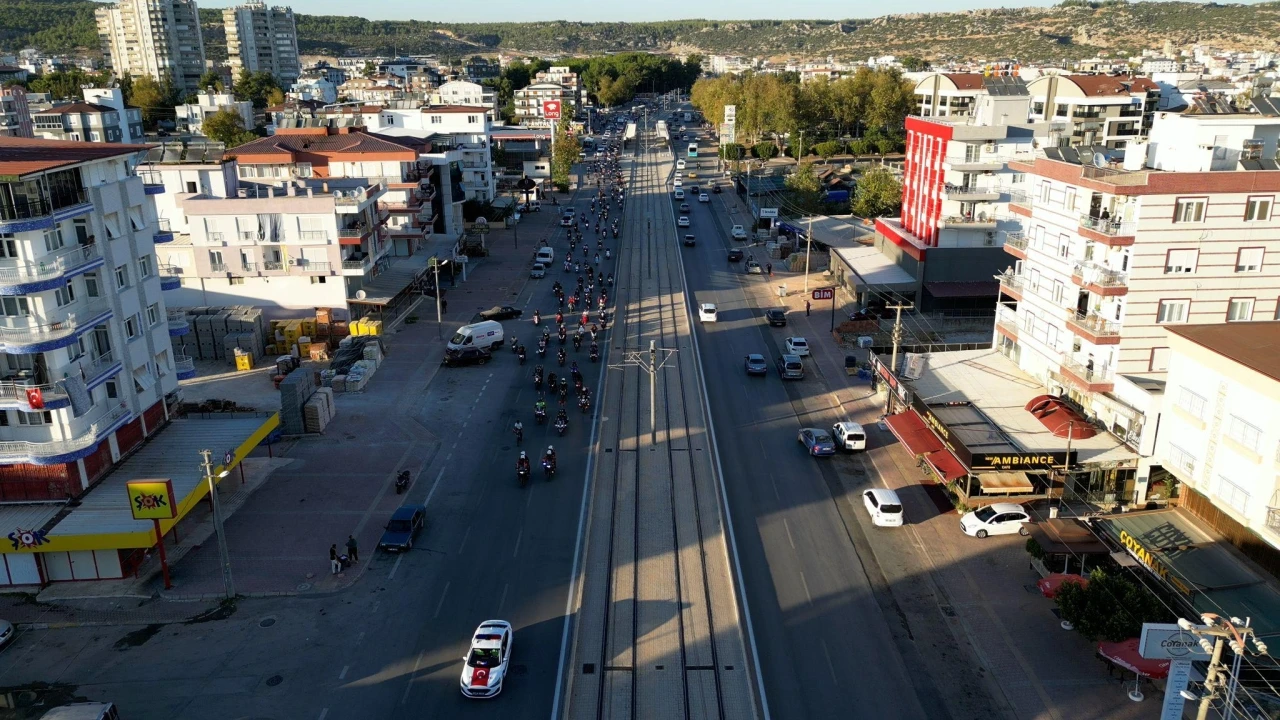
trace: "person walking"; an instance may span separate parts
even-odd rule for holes
[[[767,263],[766,266],[767,273],[770,278],[772,277],[773,268],[771,263]]]
[[[810,300],[806,300],[806,316],[810,316],[811,306]]]
[[[355,540],[353,535],[349,535],[348,541],[345,543],[348,551],[348,557],[353,564],[358,562],[358,550],[357,541]]]
[[[331,571],[334,576],[339,573],[341,568],[336,547],[336,543],[331,545],[330,552]]]

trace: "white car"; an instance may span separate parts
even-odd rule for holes
[[[546,274],[546,266],[541,263],[536,263],[532,266],[529,277],[535,279],[544,278]]]
[[[699,202],[705,203],[709,203],[710,199],[708,193],[702,192],[698,198]]]
[[[677,218],[677,223],[679,227],[691,227],[691,222],[689,216],[682,215]]]
[[[460,680],[461,693],[470,698],[495,698],[501,691],[510,660],[513,637],[511,624],[503,620],[489,620],[481,624],[474,633],[468,653],[463,657],[464,665]]]
[[[747,239],[747,233],[742,225],[733,225],[731,229],[731,236],[736,240],[743,240]]]
[[[1013,534],[1029,535],[1029,531],[1025,524],[1032,520],[1024,507],[1011,503],[996,503],[978,509],[963,516],[960,522],[962,531],[967,535],[984,538],[990,535]]]
[[[701,322],[717,322],[717,306],[713,303],[702,303],[699,308],[699,318]]]
[[[844,421],[833,424],[832,433],[836,440],[837,445],[849,451],[858,451],[866,449],[866,434],[864,428],[858,423],[850,421]]]
[[[568,227],[574,225],[574,217],[567,213],[562,216],[560,223],[561,227]]]
[[[809,347],[805,338],[801,337],[788,337],[785,341],[786,354],[790,354],[800,356],[810,356]]]
[[[563,210],[563,215],[573,218],[576,217],[576,208],[568,207]]]
[[[683,182],[681,178],[678,177],[673,180],[673,187],[677,188],[681,188],[683,186]]]
[[[676,167],[678,170],[682,170],[686,168],[687,164],[684,158],[676,161]]]
[[[677,187],[674,191],[674,198],[677,200],[685,200],[685,194],[683,190]]]
[[[903,513],[902,504],[898,496],[893,490],[880,488],[873,488],[863,492],[864,504],[871,518],[873,525],[884,527],[900,527],[903,523]]]

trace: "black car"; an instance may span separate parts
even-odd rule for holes
[[[722,191],[721,186],[715,184],[712,188],[712,193],[715,194],[720,194]]]
[[[491,352],[487,349],[475,347],[466,347],[455,350],[446,350],[442,363],[443,365],[451,367],[475,364],[482,365],[489,361],[491,357]]]
[[[765,310],[765,316],[770,326],[782,327],[787,325],[785,310],[776,308]]]
[[[414,539],[425,525],[425,506],[407,505],[397,509],[386,526],[385,531],[378,544],[378,548],[390,552],[397,552],[406,551],[412,548]]]
[[[522,310],[509,305],[507,306],[495,306],[489,309],[476,314],[472,319],[472,322],[478,322],[488,320],[502,320],[520,318],[522,315]]]
[[[744,252],[740,249],[730,249],[727,254],[727,258],[729,262],[734,262],[741,261],[744,257]]]
[[[768,363],[766,359],[763,355],[754,353],[744,356],[744,362],[745,370],[748,375],[759,375],[766,376],[768,373]]]
[[[683,240],[684,246],[689,247],[694,247],[696,244],[696,239],[695,235],[691,234],[685,234]]]

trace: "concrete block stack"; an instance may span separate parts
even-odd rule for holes
[[[218,307],[203,307],[177,308],[187,313],[193,331],[184,336],[170,338],[175,353],[202,360],[221,360],[234,365],[237,348],[250,355],[255,362],[264,355],[266,326],[261,310],[250,306]]]
[[[332,389],[321,387],[305,404],[303,410],[304,425],[307,431],[313,433],[323,433],[325,429],[336,413],[336,408],[334,407]]]
[[[306,421],[304,415],[304,408],[316,393],[317,389],[314,371],[297,369],[285,376],[278,386],[281,396],[281,409],[280,413],[281,429],[285,435],[299,435],[308,432]]]

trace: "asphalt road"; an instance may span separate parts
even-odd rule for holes
[[[745,376],[743,355],[759,351],[772,361],[781,353],[788,328],[770,328],[746,297],[743,284],[770,282],[765,276],[744,274],[744,263],[728,263],[725,251],[736,243],[727,234],[732,223],[719,196],[712,194],[710,204],[689,199],[693,227],[679,231],[697,234],[697,247],[685,249],[684,266],[692,303],[716,302],[720,320],[698,327],[703,364],[741,563],[746,595],[753,618],[768,704],[773,718],[847,717],[852,718],[938,718],[946,715],[916,657],[891,630],[886,610],[893,607],[860,525],[849,521],[832,496],[839,484],[830,460],[809,458],[796,438],[801,426],[829,426],[831,416],[820,382],[810,367],[806,380],[783,382],[773,370],[766,378]],[[684,182],[706,186],[715,160],[700,158],[699,178]],[[744,248],[763,264],[769,261],[762,246]]]

